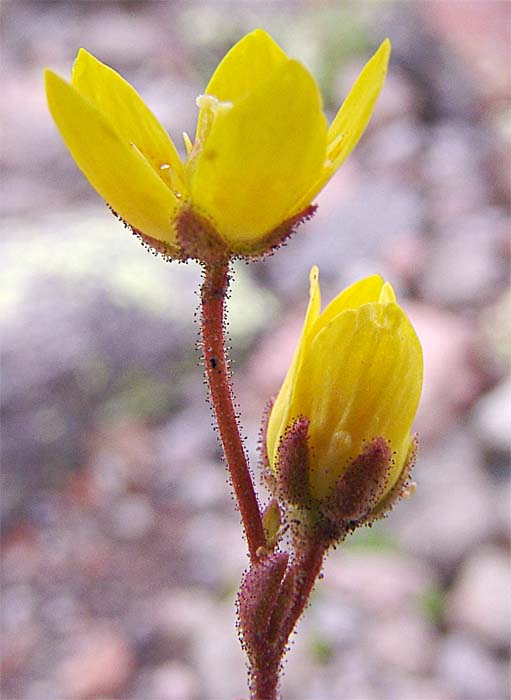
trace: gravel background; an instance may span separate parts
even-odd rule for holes
[[[239,266],[230,304],[236,390],[254,466],[259,422],[265,401],[277,390],[290,358],[306,304],[308,269],[320,265],[325,302],[357,277],[379,271],[393,282],[416,327],[425,349],[425,390],[417,422],[422,447],[416,470],[417,493],[377,527],[359,533],[330,556],[286,663],[283,700],[507,700],[510,635],[509,559],[510,309],[510,3],[493,1],[383,2],[95,2],[2,2],[2,219],[0,301],[3,354],[2,697],[6,700],[223,700],[246,694],[243,659],[234,627],[234,597],[247,556],[205,400],[194,321],[200,272],[194,266],[170,265],[147,254],[109,213],[76,169],[47,113],[41,82],[44,65],[67,76],[77,49],[83,45],[133,82],[178,143],[183,130],[194,133],[195,100],[223,52],[246,31],[262,25],[293,55],[304,61],[321,83],[327,111],[333,113],[371,51],[388,34],[394,45],[390,74],[371,125],[357,150],[319,198],[319,211],[286,248],[261,265]]]

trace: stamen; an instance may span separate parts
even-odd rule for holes
[[[183,138],[188,157],[189,156],[193,148],[193,144],[187,132],[183,132]]]
[[[204,94],[197,97],[196,99],[196,103],[199,109],[203,109],[211,112],[212,113],[220,111],[226,111],[232,108],[233,103],[228,101],[221,101],[213,95]]]

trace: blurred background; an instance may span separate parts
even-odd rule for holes
[[[422,446],[416,469],[417,494],[376,527],[360,532],[330,556],[287,660],[283,688],[284,700],[506,700],[510,624],[509,570],[510,286],[510,3],[494,1],[180,2],[6,0],[1,4],[2,78],[2,201],[1,276],[3,512],[2,531],[3,697],[7,700],[91,700],[110,697],[138,700],[221,700],[246,695],[244,660],[235,631],[234,599],[247,555],[207,407],[194,320],[200,276],[197,266],[170,264],[150,255],[114,218],[78,172],[47,113],[41,80],[44,66],[68,77],[77,48],[83,46],[124,75],[138,90],[180,146],[182,130],[194,134],[196,99],[223,53],[246,32],[260,25],[313,72],[321,86],[327,113],[332,117],[364,62],[387,35],[394,47],[389,76],[372,121],[359,147],[318,199],[319,212],[284,249],[260,264],[238,267],[229,307],[235,385],[253,465],[257,464],[257,438],[262,407],[279,386],[295,345],[307,301],[308,272],[313,262],[320,266],[324,301],[361,276],[379,272],[393,282],[418,331],[425,350],[425,389],[417,424]]]

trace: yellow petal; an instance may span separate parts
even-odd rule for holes
[[[171,221],[178,207],[178,200],[136,148],[131,146],[115,132],[100,112],[72,86],[51,71],[45,71],[46,91],[49,108],[63,139],[80,169],[93,187],[114,210],[133,227],[154,238],[172,244],[175,240]]]
[[[380,295],[378,300],[380,304],[392,303],[396,303],[396,296],[394,291],[392,287],[389,282],[385,282],[381,290]]]
[[[129,144],[134,143],[158,174],[177,189],[182,182],[183,166],[174,145],[166,131],[133,87],[115,71],[101,62],[85,50],[81,48],[73,65],[71,84],[79,93],[93,104],[117,133]],[[170,183],[167,179],[172,174],[176,180]]]
[[[310,203],[354,149],[363,134],[372,115],[376,101],[383,86],[385,80],[391,49],[390,41],[386,39],[365,66],[356,81],[329,128],[328,133],[327,159],[320,175],[304,198],[293,208],[293,212],[300,211]]]
[[[245,245],[271,231],[285,219],[290,207],[309,187],[320,171],[326,153],[326,122],[321,107],[321,100],[317,86],[308,72],[297,61],[287,61],[274,71],[272,77],[260,85],[243,100],[229,108],[224,105],[216,113],[206,141],[198,155],[190,176],[189,186],[194,204],[211,218],[219,233],[236,249],[236,244]]]
[[[385,285],[381,275],[373,275],[356,282],[345,289],[335,298],[329,303],[315,324],[313,331],[315,335],[320,329],[328,324],[338,315],[342,312],[349,309],[354,309],[367,303],[379,301],[381,291]]]
[[[235,103],[243,99],[259,84],[267,80],[278,66],[287,61],[287,56],[269,35],[263,29],[257,29],[246,35],[231,48],[218,65],[205,90],[205,94],[213,96],[218,100]],[[205,111],[201,109],[198,120],[196,139],[204,138],[203,127],[205,119]]]
[[[359,141],[371,117],[375,104],[385,80],[391,49],[390,41],[386,39],[365,66],[340,109],[328,131],[328,157],[332,162],[333,168],[337,169],[348,156]]]
[[[252,92],[255,86],[269,79],[274,70],[287,61],[287,56],[274,40],[262,29],[256,29],[245,36],[232,47],[218,65],[205,90],[205,94],[214,95],[218,99],[224,101],[238,102]]]
[[[310,342],[310,332],[319,315],[321,304],[321,298],[319,282],[319,269],[314,265],[310,273],[310,279],[309,302],[302,330],[301,336],[288,371],[282,386],[272,409],[267,430],[267,448],[270,464],[274,466],[280,439],[287,425],[290,396],[297,368],[301,363],[305,352]]]
[[[380,435],[390,442],[395,462],[389,487],[394,483],[402,467],[408,447],[411,425],[416,412],[422,385],[422,355],[420,343],[406,315],[396,304],[369,303],[354,310],[346,311],[337,316],[315,336],[295,377],[293,394],[290,401],[289,420],[303,414],[310,419],[310,444],[312,449],[311,484],[316,497],[322,498],[328,493],[349,461],[360,453],[366,441]]]

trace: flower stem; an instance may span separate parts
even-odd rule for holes
[[[225,345],[224,328],[225,300],[229,282],[229,265],[227,261],[205,265],[203,282],[201,290],[201,330],[206,374],[212,403],[226,460],[246,535],[251,562],[258,562],[257,550],[266,545],[262,520],[250,473],[233,403],[233,399],[229,378],[229,368]]]
[[[281,627],[280,638],[281,645],[284,650],[290,636],[307,605],[317,578],[320,574],[324,556],[328,547],[328,543],[321,540],[314,539],[305,543],[303,547],[295,549],[295,558],[290,568],[290,575],[294,576],[294,588],[293,603]]]
[[[314,584],[321,570],[324,555],[329,545],[328,541],[320,537],[312,537],[294,543],[295,556],[287,571],[281,586],[281,597],[277,600],[273,616],[276,628],[272,631],[271,626],[262,643],[262,647],[257,656],[252,662],[251,700],[277,700],[278,694],[279,677],[282,666],[282,659],[286,651],[289,638],[308,603]],[[275,620],[275,613],[279,617],[284,612],[283,618]],[[288,591],[292,594],[289,601]]]

